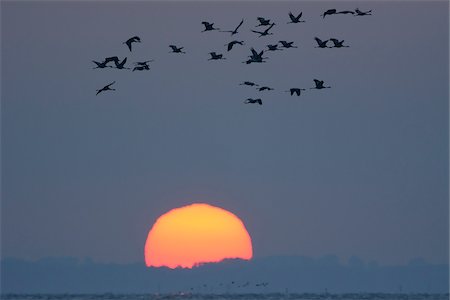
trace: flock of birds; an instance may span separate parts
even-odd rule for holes
[[[134,62],[132,68],[125,66],[127,62],[127,56],[122,61],[116,56],[107,57],[100,62],[93,60],[95,65],[94,69],[103,69],[108,68],[125,69],[133,71],[146,71],[150,70],[150,64],[153,60],[140,61]],[[277,44],[267,44],[267,49],[257,51],[252,47],[250,48],[251,54],[243,63],[247,64],[258,63],[265,63],[268,58],[263,56],[267,52],[281,51],[285,49],[298,48],[293,41],[280,40]],[[276,25],[272,20],[261,17],[257,18],[258,24],[251,31],[261,37],[272,35],[271,29]],[[345,48],[350,46],[344,44],[344,40],[333,38],[326,40],[315,37],[314,39],[317,44],[316,48]],[[329,9],[321,14],[322,18],[332,15],[340,15],[367,16],[372,14],[372,10],[362,11],[357,8],[353,11],[349,10],[338,11],[335,9]],[[217,31],[222,32],[229,33],[233,36],[239,33],[239,31],[244,22],[243,18],[238,25],[232,30],[224,30],[214,27],[214,23],[204,21],[200,23],[204,26],[203,32]],[[268,86],[262,86],[250,81],[244,81],[238,85],[253,87],[260,91],[271,91],[275,89]],[[303,13],[301,12],[296,16],[290,11],[288,15],[290,20],[287,24],[296,24],[306,22],[302,18]],[[128,47],[130,52],[132,52],[133,44],[142,42],[139,36],[135,36],[122,43]],[[245,41],[234,40],[224,45],[229,53],[236,45],[245,46]],[[329,88],[331,86],[325,86],[323,80],[313,79],[314,86],[309,88],[319,90]],[[169,45],[172,54],[186,54],[184,47],[180,47],[175,45]],[[117,82],[114,81],[97,90],[96,95],[106,91],[116,91],[112,86]],[[294,87],[285,91],[292,95],[300,96],[302,92],[307,90],[304,88]],[[210,52],[210,56],[209,61],[216,60],[224,60],[226,59],[222,53]],[[262,98],[248,98],[243,102],[246,104],[256,104],[263,105]],[[261,26],[265,29],[258,30]]]

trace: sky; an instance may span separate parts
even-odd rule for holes
[[[70,256],[117,263],[144,262],[143,250],[146,237],[156,218],[171,209],[196,202],[205,202],[229,210],[242,219],[252,238],[255,257],[298,255],[316,257],[332,253],[345,260],[354,255],[366,261],[375,260],[382,264],[402,264],[417,256],[433,263],[448,263],[449,237],[448,117],[449,113],[449,30],[447,2],[302,2],[188,2],[14,2],[2,1],[1,14],[1,131],[2,182],[1,199],[1,256],[27,259]],[[147,72],[111,69],[95,70],[92,61],[116,55],[131,62],[154,59]],[[258,50],[280,40],[294,41],[299,48],[264,54],[269,58],[265,64],[243,64],[253,47]],[[273,35],[259,38],[252,32],[260,15],[274,20]],[[323,39],[334,38],[344,39],[349,48],[333,49],[316,49],[315,36]],[[221,30],[232,30],[244,18],[244,23],[235,38],[224,32],[203,32],[202,21],[214,22]],[[348,15],[320,16],[326,9],[351,10],[372,10],[373,15],[362,17]],[[262,92],[238,84],[248,80],[276,89]],[[289,10],[296,14],[302,11],[305,24],[287,24]],[[135,35],[143,40],[129,51],[122,42]],[[311,90],[314,78],[323,80],[331,89]],[[227,52],[224,45],[233,39],[242,40],[246,43]],[[307,88],[300,97],[291,97],[285,91],[293,87]],[[170,54],[169,44],[184,46],[185,54]],[[223,53],[226,60],[208,61],[210,51]],[[96,95],[96,90],[113,81],[116,89]],[[263,105],[244,105],[244,99],[262,98]]]

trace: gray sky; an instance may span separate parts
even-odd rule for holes
[[[442,2],[225,2],[101,2],[2,2],[2,219],[2,256],[36,259],[49,256],[90,257],[99,262],[143,262],[143,248],[148,231],[157,217],[172,208],[195,202],[206,202],[230,210],[243,220],[252,237],[255,256],[294,255],[318,256],[331,253],[345,259],[353,255],[385,264],[404,263],[415,257],[423,257],[431,262],[448,262],[448,83],[448,2]],[[155,59],[149,72],[132,72],[125,70],[94,70],[92,61],[115,55],[128,58],[128,62]],[[243,64],[252,46],[259,50],[280,40],[294,41],[299,48],[266,54],[270,59],[264,64]],[[243,17],[245,22],[236,38],[247,43],[226,53],[224,44],[232,40],[228,33],[212,32],[201,33],[203,21],[210,21],[222,29],[232,30]],[[259,38],[252,31],[260,15],[274,20],[273,35]],[[356,8],[373,10],[373,16],[359,17],[343,15],[319,17],[326,9],[351,10]],[[314,39],[342,38],[351,48],[335,49],[317,49]],[[273,87],[274,91],[261,92],[237,85],[245,79]],[[289,11],[303,13],[306,23],[287,25]],[[136,34],[142,39],[131,54],[122,42]],[[115,80],[116,91],[95,95],[95,90]],[[322,79],[332,89],[310,90],[314,78]],[[290,96],[284,91],[292,87],[308,88],[300,98]],[[187,55],[169,53],[168,44],[183,45]],[[262,97],[263,106],[242,104],[247,97]],[[223,53],[227,61],[208,61],[210,51]]]

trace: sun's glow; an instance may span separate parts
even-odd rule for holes
[[[206,204],[198,203],[171,210],[158,218],[149,232],[145,246],[145,260],[147,266],[177,268],[175,267],[191,268],[202,263],[217,262],[229,258],[238,258],[248,260],[252,258],[252,246],[251,239],[243,223],[237,216],[226,210]]]

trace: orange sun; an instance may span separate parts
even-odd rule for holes
[[[242,221],[229,211],[203,203],[194,204],[171,210],[158,218],[149,232],[145,246],[145,260],[147,266],[176,268],[177,267],[190,268],[201,263],[218,262],[227,258],[238,258],[248,260],[252,258],[252,246],[251,239]]]

